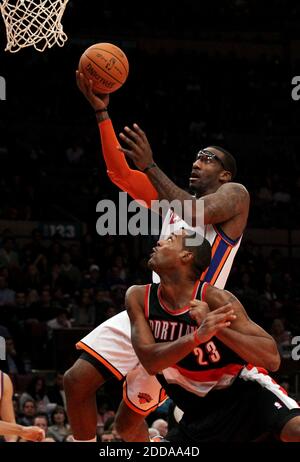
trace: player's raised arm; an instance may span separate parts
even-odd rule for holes
[[[232,308],[227,306],[222,307],[207,315],[202,324],[194,333],[185,335],[178,339],[172,342],[156,343],[149,324],[144,315],[144,301],[146,286],[133,286],[127,290],[125,302],[131,324],[131,334],[132,344],[141,363],[146,370],[150,375],[154,375],[166,368],[174,365],[191,352],[199,345],[206,342],[215,335],[219,329],[228,327],[235,317]]]
[[[107,109],[109,101],[109,95],[105,95],[97,96],[92,90],[92,81],[87,81],[82,74],[77,71],[76,74],[77,84],[79,88],[91,105],[96,113],[101,139],[103,155],[107,168],[107,173],[112,182],[136,200],[141,200],[145,201],[148,207],[151,207],[151,201],[158,198],[157,191],[148,178],[146,174],[140,171],[131,169],[128,165],[124,154],[118,150],[119,142],[117,138],[111,121],[108,114]]]
[[[211,310],[215,310],[218,307],[226,303],[230,303],[236,315],[236,319],[231,324],[230,329],[221,329],[215,334],[225,345],[231,349],[246,361],[257,366],[263,367],[270,371],[277,371],[280,365],[280,358],[276,343],[272,336],[268,334],[265,330],[252,321],[248,316],[243,306],[234,295],[227,291],[221,290],[212,286],[208,286],[205,299]],[[199,324],[200,319],[197,320],[197,307],[198,301],[191,302],[192,310],[191,314]]]
[[[201,155],[196,159],[193,165],[193,170],[194,180],[203,177],[203,165],[206,173],[211,174],[208,169],[214,160],[218,168],[215,184],[206,185],[204,198],[196,199],[190,194],[176,185],[154,162],[151,149],[145,133],[137,124],[133,124],[133,128],[125,127],[123,133],[120,134],[120,138],[127,145],[122,150],[135,164],[139,168],[146,168],[144,166],[155,165],[154,168],[147,169],[146,174],[157,191],[160,199],[166,199],[170,202],[174,200],[180,200],[183,206],[185,201],[189,200],[192,206],[185,209],[186,216],[184,218],[189,224],[195,226],[197,209],[196,206],[196,200],[200,200],[204,201],[204,224],[210,224],[221,223],[229,220],[240,214],[243,215],[241,222],[243,223],[239,230],[239,236],[243,232],[248,215],[249,207],[249,195],[245,187],[237,183],[231,183],[235,168],[225,154],[222,160],[220,153],[216,154],[217,149],[213,147],[200,151]],[[207,181],[210,181],[212,177],[207,176]],[[232,156],[227,153],[228,157]]]

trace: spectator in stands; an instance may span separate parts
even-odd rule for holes
[[[65,407],[66,405],[66,401],[64,389],[63,384],[63,372],[59,371],[56,374],[55,382],[53,386],[52,387],[48,387],[48,396],[51,403],[55,403],[60,406]]]
[[[59,277],[60,283],[66,293],[73,293],[80,288],[81,282],[81,274],[78,268],[72,264],[70,255],[68,252],[64,252],[62,259],[62,263],[60,269],[60,275]]]
[[[28,399],[23,402],[23,406],[21,406],[21,412],[22,412],[21,416],[17,419],[17,423],[24,426],[32,426],[34,421],[34,418],[36,414],[36,405],[35,401],[31,399]]]
[[[47,323],[48,328],[49,338],[52,338],[53,330],[57,329],[68,328],[72,328],[71,323],[69,319],[69,314],[67,310],[63,308],[59,308],[57,312],[57,316],[49,321]]]
[[[14,306],[15,304],[15,291],[8,288],[8,285],[7,280],[4,276],[0,276],[0,308],[3,306],[9,307],[10,306]]]
[[[48,427],[49,423],[48,421],[48,417],[46,413],[37,413],[35,417],[34,418],[34,426],[36,426],[43,429],[45,433],[45,436],[48,437]]]
[[[60,406],[57,406],[53,411],[51,415],[51,425],[48,430],[49,435],[53,437],[57,442],[62,442],[65,438],[65,437],[71,433],[71,431],[70,427],[68,423],[67,416],[66,412],[64,408]]]
[[[19,266],[19,258],[18,254],[14,249],[14,241],[11,237],[7,237],[3,240],[2,247],[0,250],[0,268],[5,267],[9,269],[18,268]]]
[[[9,336],[5,338],[6,344],[6,359],[5,361],[1,361],[1,369],[8,374],[11,375],[23,374],[25,370],[24,368],[24,364],[21,357],[20,356],[17,352],[15,346],[13,338],[9,335]]]
[[[79,303],[74,306],[73,316],[74,318],[74,325],[81,326],[94,326],[95,320],[95,307],[92,303],[88,290],[83,290],[80,298]]]
[[[160,436],[164,437],[167,435],[168,429],[168,423],[163,419],[156,419],[152,424],[152,428],[156,429],[159,433]]]
[[[20,406],[22,407],[25,401],[32,400],[35,402],[38,412],[46,412],[47,406],[50,401],[47,395],[47,391],[45,379],[40,376],[35,376],[28,385],[25,392],[20,396]]]

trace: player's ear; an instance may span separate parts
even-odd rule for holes
[[[193,258],[193,253],[187,250],[182,250],[181,253],[181,258],[184,264],[190,264]]]
[[[219,178],[220,182],[225,183],[231,181],[232,177],[232,176],[231,172],[224,170],[223,169],[219,176]]]

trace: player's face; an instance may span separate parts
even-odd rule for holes
[[[198,197],[205,194],[211,188],[215,185],[217,185],[219,175],[225,168],[223,162],[223,154],[214,148],[208,147],[198,152],[195,160],[192,166],[192,170],[190,178],[189,183],[190,188],[194,194]]]
[[[158,271],[165,269],[174,268],[178,263],[180,259],[180,254],[183,249],[183,239],[186,231],[182,230],[176,234],[172,232],[167,239],[158,241],[151,254],[148,263],[149,268]]]

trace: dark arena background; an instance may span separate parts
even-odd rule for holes
[[[226,288],[238,296],[253,320],[260,324],[276,339],[282,359],[280,370],[272,375],[296,400],[300,402],[300,354],[296,337],[300,335],[300,292],[299,273],[300,251],[300,133],[300,92],[296,92],[300,71],[300,3],[295,1],[222,0],[173,2],[169,1],[144,2],[139,6],[130,2],[70,0],[62,20],[68,40],[63,48],[56,46],[41,53],[30,47],[13,54],[4,51],[6,41],[4,23],[0,30],[0,74],[6,81],[6,97],[0,101],[0,336],[6,338],[6,360],[0,361],[0,369],[11,376],[14,386],[14,401],[17,422],[26,422],[22,407],[28,393],[34,400],[34,410],[26,421],[31,423],[35,412],[46,413],[52,426],[51,415],[57,404],[65,408],[61,377],[79,356],[74,344],[101,322],[124,309],[124,294],[130,285],[151,282],[151,273],[147,268],[147,259],[154,240],[146,236],[99,236],[96,232],[96,205],[102,199],[118,200],[119,189],[109,181],[102,155],[98,128],[93,111],[76,86],[75,74],[80,56],[87,47],[98,42],[110,42],[120,47],[127,55],[130,67],[128,80],[110,99],[109,111],[117,134],[126,126],[136,122],[145,130],[152,147],[155,161],[177,185],[185,189],[196,152],[205,146],[220,145],[234,154],[238,165],[237,181],[245,185],[251,194],[250,214],[246,231],[227,283]],[[122,383],[111,379],[97,394],[99,442],[104,431],[106,440],[119,439],[111,430],[122,392]],[[158,417],[168,421],[171,402],[167,403],[147,418],[150,426]],[[66,422],[61,432],[51,433],[54,441],[68,440],[69,428]],[[41,391],[33,387],[40,377]]]

